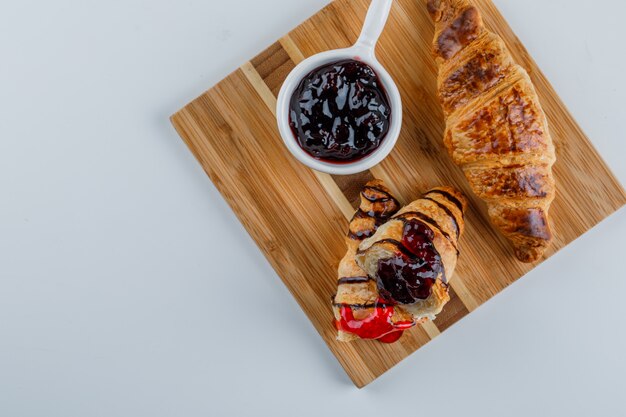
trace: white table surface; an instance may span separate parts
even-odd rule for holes
[[[31,416],[288,416],[356,415],[509,416],[625,416],[626,332],[625,210],[620,211],[363,390],[356,389],[170,125],[168,116],[324,5],[326,1],[258,0],[146,0],[84,1],[3,0],[0,9],[0,415],[8,417]],[[621,182],[626,184],[625,135],[626,3],[621,0],[495,0],[501,10]]]

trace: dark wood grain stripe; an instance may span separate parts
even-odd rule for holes
[[[452,287],[449,287],[450,301],[445,306],[434,321],[434,323],[440,331],[444,331],[451,326],[467,315],[469,311],[455,292]]]
[[[360,206],[360,195],[361,191],[367,182],[375,179],[370,171],[366,171],[361,173],[343,176],[336,175],[332,175],[333,180],[334,180],[348,200],[355,209]]]
[[[277,96],[284,80],[291,70],[295,67],[295,63],[291,59],[280,43],[276,42],[250,61],[253,66],[262,78],[274,95]]]

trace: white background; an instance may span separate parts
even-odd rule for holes
[[[624,248],[626,213],[622,210],[363,390],[356,389],[168,122],[168,116],[320,8],[327,1],[259,0],[81,0],[0,0],[0,416],[36,416],[259,416],[386,415],[445,416],[626,416],[624,375],[626,371],[626,274]],[[626,3],[621,0],[495,0],[501,10],[622,183],[626,183],[625,144]]]

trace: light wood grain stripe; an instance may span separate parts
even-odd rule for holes
[[[456,273],[456,277],[450,281],[450,285],[454,290],[465,306],[470,313],[480,305],[476,299],[471,293],[458,273]]]
[[[298,48],[290,36],[287,35],[282,38],[279,41],[282,46],[288,55],[291,59],[296,65],[305,59],[304,55],[302,53]]]
[[[433,339],[441,334],[441,333],[437,326],[433,322],[429,320],[421,324],[421,326],[425,331],[431,339]]]
[[[273,115],[276,116],[276,109],[277,101],[276,97],[265,83],[260,75],[252,64],[252,63],[248,61],[240,67],[241,69],[254,88]]]

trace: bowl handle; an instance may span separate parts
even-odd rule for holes
[[[373,57],[376,44],[385,26],[393,1],[394,0],[372,0],[360,35],[354,46],[356,49],[360,49],[371,54]]]

